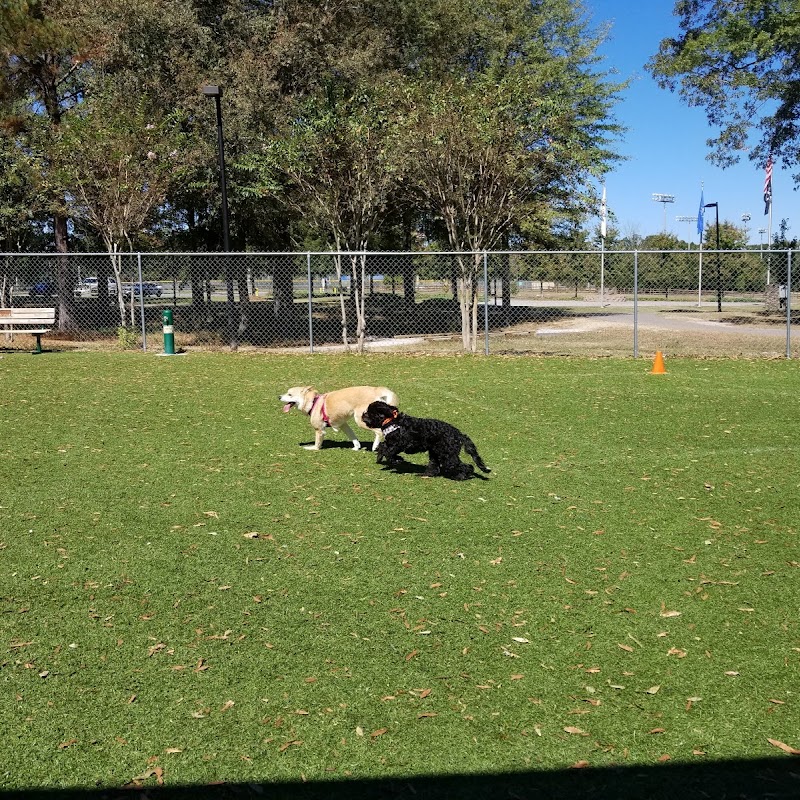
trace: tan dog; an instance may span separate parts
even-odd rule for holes
[[[398,403],[396,394],[386,387],[359,386],[341,389],[322,394],[310,386],[289,388],[279,399],[284,403],[284,412],[288,412],[294,407],[309,415],[311,423],[315,430],[315,443],[304,447],[311,450],[321,449],[326,427],[331,427],[336,433],[340,429],[352,441],[354,450],[360,449],[361,443],[348,424],[352,416],[360,427],[371,432],[375,437],[371,450],[375,451],[383,437],[380,431],[370,430],[363,422],[362,415],[370,403],[379,400],[396,406]]]

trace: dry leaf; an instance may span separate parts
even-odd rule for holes
[[[679,648],[674,647],[667,651],[667,655],[674,655],[678,657],[678,658],[682,658],[686,657],[687,653],[686,651]]]
[[[772,745],[791,755],[800,755],[800,749],[794,748],[780,741],[769,738],[766,740]]]
[[[418,715],[418,719],[434,717],[438,716],[438,712],[423,712]]]
[[[617,643],[617,646],[621,649],[627,652],[633,652],[633,648],[632,647],[625,644]]]
[[[665,618],[671,618],[681,616],[682,612],[675,610],[665,610],[660,613],[660,617]]]
[[[371,733],[370,736],[373,739],[383,735],[387,732],[388,732],[388,728],[381,728]]]
[[[77,743],[78,740],[73,738],[69,740],[58,745],[58,749],[63,750],[64,750]]]
[[[420,651],[416,649],[415,649],[408,653],[405,657],[405,661],[408,662],[409,661],[418,655]]]
[[[572,726],[568,726],[563,728],[564,731],[570,734],[585,736],[589,735],[588,733],[577,727]]]
[[[292,740],[285,743],[279,747],[279,752],[283,752],[287,749],[292,746],[300,746],[303,744],[302,740]]]
[[[526,638],[522,637],[512,637],[512,641],[519,643],[530,643],[530,640]]]
[[[223,713],[225,712],[235,705],[235,702],[232,700],[227,700],[223,705],[220,710],[222,714]]]
[[[647,732],[650,734],[657,734],[664,733],[666,729],[657,727],[658,728],[654,728]]]
[[[585,760],[580,760],[571,766],[572,769],[580,769],[585,768],[589,766],[589,762]]]
[[[655,685],[657,686],[650,687],[647,691],[646,689],[646,693],[652,695],[657,694],[661,687],[660,685]]]
[[[665,754],[658,758],[659,762],[663,763],[670,760],[671,758],[670,754]]]

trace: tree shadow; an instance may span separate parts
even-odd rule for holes
[[[268,798],[272,800],[423,800],[492,800],[496,798],[511,800],[557,799],[594,800],[695,800],[769,800],[800,798],[800,760],[789,758],[708,762],[700,764],[671,764],[598,768],[585,767],[561,770],[469,775],[460,774],[367,780],[333,779],[329,781],[227,784],[166,787],[155,785],[158,773],[137,785],[108,789],[32,789],[0,793],[0,800],[129,800],[133,798],[152,800],[237,800],[241,798]]]

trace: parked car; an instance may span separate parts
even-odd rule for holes
[[[75,297],[97,297],[98,293],[98,277],[86,277],[78,283],[74,290]],[[115,295],[117,290],[115,279],[108,277],[108,295]]]
[[[31,285],[28,291],[29,297],[49,297],[55,295],[57,292],[57,288],[54,282],[48,279],[43,279]]]
[[[161,285],[155,282],[149,281],[144,281],[141,283],[129,284],[124,287],[125,294],[130,295],[131,291],[137,297],[141,294],[144,298],[151,297],[155,297],[160,298],[163,292],[163,289]]]

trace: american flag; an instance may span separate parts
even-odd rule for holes
[[[773,162],[770,154],[766,166],[763,196],[765,204],[765,209],[764,213],[765,215],[769,213],[772,200],[772,182]]]

